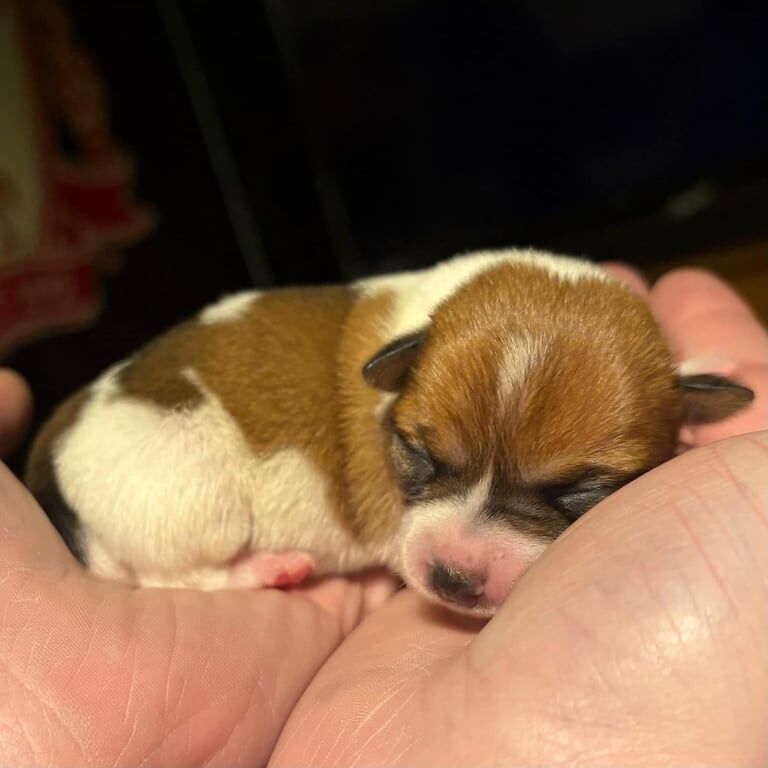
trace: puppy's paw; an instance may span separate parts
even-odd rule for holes
[[[296,550],[289,550],[278,553],[262,551],[241,553],[230,565],[229,586],[237,588],[282,587],[294,586],[302,582],[315,571],[317,564],[315,558],[307,552]]]

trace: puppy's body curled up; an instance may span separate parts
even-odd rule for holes
[[[115,366],[59,408],[37,438],[28,464],[27,482],[75,554],[96,574],[137,584],[204,588],[277,586],[296,583],[311,574],[341,573],[387,564],[429,598],[477,615],[492,615],[526,567],[567,525],[623,484],[674,455],[680,424],[724,418],[751,401],[752,392],[719,376],[679,375],[657,325],[642,300],[589,262],[530,251],[505,250],[458,257],[427,270],[364,280],[347,286],[245,292],[223,299]]]

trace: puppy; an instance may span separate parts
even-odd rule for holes
[[[59,408],[34,442],[26,482],[74,553],[99,576],[140,584],[205,588],[288,586],[313,575],[348,572],[386,564],[426,597],[480,617],[493,614],[528,565],[569,525],[610,493],[673,455],[680,425],[724,419],[751,401],[752,391],[715,375],[678,375],[659,329],[646,305],[623,285],[588,262],[531,251],[505,250],[458,257],[427,270],[364,280],[349,286],[242,292],[214,304],[114,367]]]

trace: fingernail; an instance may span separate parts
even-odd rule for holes
[[[678,366],[678,373],[681,375],[692,375],[704,373],[713,373],[727,375],[732,373],[736,370],[737,366],[736,362],[726,355],[718,352],[713,352],[683,361]]]

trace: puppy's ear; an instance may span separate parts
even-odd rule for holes
[[[684,423],[695,425],[713,423],[729,417],[750,403],[754,398],[753,391],[722,376],[714,374],[696,374],[680,376],[681,393],[683,409],[682,414]]]
[[[385,346],[365,364],[362,370],[363,376],[367,383],[379,389],[390,392],[399,392],[405,384],[418,358],[427,334],[425,330],[421,330],[398,338]]]

